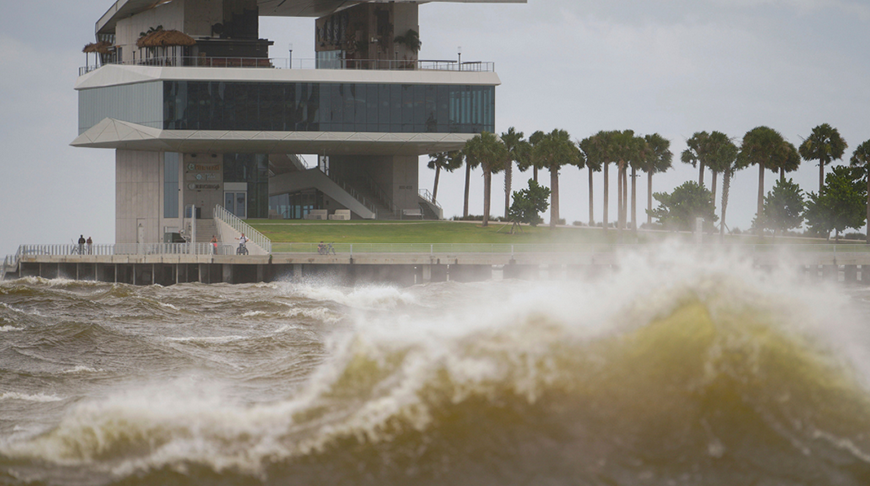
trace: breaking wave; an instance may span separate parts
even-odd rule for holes
[[[349,485],[459,484],[468,485],[537,484],[867,484],[870,479],[870,396],[868,390],[870,339],[847,294],[828,286],[799,284],[787,269],[762,274],[737,255],[694,255],[682,248],[663,248],[657,256],[626,255],[618,273],[597,281],[565,283],[498,282],[483,285],[443,284],[437,288],[278,288],[365,311],[348,330],[328,336],[329,359],[319,365],[300,388],[268,403],[246,403],[220,385],[191,387],[185,380],[128,390],[74,405],[54,428],[23,440],[0,443],[0,467],[47,463],[75,470],[96,471],[104,484],[316,484]]]

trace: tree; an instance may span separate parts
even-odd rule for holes
[[[520,171],[524,172],[531,167],[533,171],[533,179],[538,183],[538,169],[541,168],[540,163],[535,157],[534,149],[543,139],[546,134],[542,131],[536,131],[528,138],[529,149],[528,156],[524,160],[518,161],[518,166]]]
[[[866,219],[865,208],[865,202],[867,195],[866,187],[860,173],[847,166],[836,166],[826,177],[826,182],[819,194],[809,193],[809,199],[806,204],[805,216],[810,229],[820,235],[824,234],[828,239],[832,230],[836,232],[836,241],[839,242],[839,234],[847,228],[853,228],[858,229],[864,225]]]
[[[646,150],[646,141],[641,137],[636,137],[631,129],[620,132],[618,131],[612,132],[609,138],[609,142],[606,146],[610,158],[617,162],[618,166],[618,217],[617,228],[620,234],[626,225],[627,213],[627,172],[626,170],[631,162],[641,160],[643,151]]]
[[[723,187],[721,201],[721,207],[720,238],[724,239],[724,232],[726,225],[726,215],[729,196],[731,179],[737,171],[745,167],[745,160],[739,157],[739,149],[731,140],[726,137],[726,141],[722,143],[716,151],[712,162],[723,175]],[[715,182],[716,173],[714,169],[714,180]],[[714,185],[714,196],[715,194],[715,183]]]
[[[804,199],[803,192],[798,185],[790,179],[788,181],[780,179],[765,198],[763,210],[760,220],[757,216],[753,222],[753,226],[774,230],[774,237],[777,231],[784,232],[790,229],[800,227],[803,223]]]
[[[551,196],[551,192],[549,188],[541,186],[532,179],[529,179],[528,183],[529,187],[513,193],[513,203],[509,211],[509,218],[514,224],[525,223],[536,226],[543,221],[539,214],[547,210],[549,206],[547,199]]]
[[[464,149],[457,152],[457,158],[465,162],[466,170],[464,192],[464,202],[463,217],[468,217],[469,213],[469,204],[470,182],[470,178],[471,170],[475,168],[479,165],[479,162],[467,159]]]
[[[711,192],[693,181],[688,181],[675,188],[671,194],[663,193],[656,193],[652,196],[660,203],[658,208],[647,211],[665,227],[672,230],[692,230],[698,217],[703,218],[709,227],[718,219],[715,215],[715,209]]]
[[[596,136],[592,136],[584,139],[577,144],[583,153],[586,163],[586,167],[588,171],[589,199],[589,225],[594,227],[594,210],[593,187],[593,172],[599,172],[602,170],[603,162],[602,154],[598,147]]]
[[[466,159],[466,164],[474,163],[481,166],[484,178],[484,210],[482,227],[488,226],[490,209],[491,191],[491,182],[492,174],[496,173],[502,169],[508,157],[507,149],[500,139],[493,134],[488,132],[483,132],[467,142],[464,151]]]
[[[728,136],[721,132],[713,131],[709,134],[705,150],[705,161],[712,174],[711,190],[715,204],[717,189],[717,183],[718,174],[723,173],[731,167],[738,154],[738,149]]]
[[[509,159],[506,163],[504,168],[505,174],[505,215],[507,218],[509,211],[512,180],[512,174],[513,162],[517,162],[517,164],[521,166],[526,163],[530,155],[531,145],[524,138],[523,132],[517,132],[514,127],[510,127],[508,131],[502,134],[501,138],[508,151]]]
[[[559,219],[559,171],[563,165],[574,165],[582,168],[585,161],[582,153],[572,140],[567,131],[558,129],[554,129],[553,131],[542,136],[540,140],[532,147],[532,156],[538,167],[548,169],[550,173],[551,202],[550,207],[550,227],[554,228]]]
[[[699,167],[699,179],[698,184],[704,186],[704,170],[707,164],[708,144],[710,134],[704,131],[694,133],[692,137],[686,141],[688,148],[681,153],[681,162],[690,164],[694,167]]]
[[[846,142],[840,135],[837,129],[825,123],[813,128],[811,135],[801,144],[799,150],[800,156],[807,160],[818,160],[820,169],[819,182],[819,191],[821,192],[825,177],[825,166],[832,161],[841,159],[847,146]]]
[[[743,139],[739,154],[743,160],[741,164],[745,166],[752,165],[759,165],[759,179],[756,217],[762,214],[764,197],[764,168],[777,172],[788,160],[788,152],[784,147],[787,143],[777,131],[765,126],[759,126],[747,132]],[[763,228],[758,228],[759,236],[763,236]]]
[[[462,161],[454,154],[447,152],[441,152],[429,155],[430,159],[427,165],[430,169],[436,170],[432,198],[434,203],[437,199],[437,195],[440,175],[441,170],[452,172],[461,166]]]
[[[646,157],[641,162],[641,170],[647,173],[648,185],[648,194],[647,209],[652,209],[652,182],[653,174],[665,172],[672,167],[672,161],[673,155],[669,148],[671,142],[657,133],[644,136],[649,149],[646,153]],[[648,213],[647,223],[652,224],[652,216]]]
[[[850,161],[853,169],[861,173],[866,180],[867,186],[867,197],[866,220],[870,223],[870,139],[857,147],[853,153]],[[867,244],[870,244],[870,227],[867,228],[866,240]]]

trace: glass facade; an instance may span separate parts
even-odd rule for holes
[[[244,218],[267,218],[269,207],[268,180],[268,155],[260,154],[236,153],[232,154],[224,154],[223,169],[224,182],[247,182],[247,193],[235,193],[232,213],[237,214],[245,214]],[[236,207],[240,203],[247,206],[242,210]],[[240,194],[245,194],[241,200],[237,199]],[[225,201],[228,211],[229,203]]]
[[[269,209],[275,212],[281,219],[303,219],[314,209],[323,208],[323,194],[316,190],[309,190],[272,196],[269,199]]]
[[[338,83],[278,83],[254,82],[164,81],[163,92],[164,129],[185,130],[326,131],[346,132],[439,133],[478,133],[482,131],[494,132],[495,86]]]
[[[164,218],[175,218],[179,217],[179,153],[166,152],[164,155]]]

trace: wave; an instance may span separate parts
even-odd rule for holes
[[[331,355],[296,393],[268,404],[241,404],[222,388],[192,387],[185,381],[125,392],[75,406],[52,431],[0,447],[1,457],[87,468],[99,463],[126,484],[234,482],[311,484],[806,484],[805,477],[820,484],[866,484],[870,474],[870,401],[867,360],[870,343],[861,319],[849,313],[848,298],[828,287],[798,285],[789,271],[760,273],[738,256],[695,255],[676,247],[651,258],[628,254],[616,275],[594,282],[548,284],[516,282],[446,288],[445,292],[475,294],[459,307],[445,300],[437,313],[429,309],[362,314],[350,332],[334,335],[329,342]],[[322,290],[339,299],[354,292],[348,289]]]
[[[5,392],[0,395],[0,401],[9,400],[15,400],[31,402],[52,402],[63,401],[63,398],[53,395],[47,395],[42,393],[34,394],[30,394],[15,392]]]

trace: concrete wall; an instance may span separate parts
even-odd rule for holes
[[[207,37],[212,35],[212,25],[223,22],[222,9],[219,2],[212,0],[184,0],[183,32],[194,37],[199,36],[203,36]]]
[[[162,242],[162,231],[160,227],[162,212],[162,180],[163,158],[160,152],[116,150],[116,243],[136,243],[139,236],[139,224],[143,227],[144,242]]]
[[[205,219],[213,218],[214,208],[216,204],[224,205],[223,198],[224,191],[223,176],[223,156],[219,154],[183,154],[181,166],[183,174],[182,181],[182,187],[184,206],[192,204],[201,208],[201,217]]]
[[[398,209],[418,209],[418,157],[412,156],[330,156],[330,169],[341,179],[349,183],[365,188],[364,180],[368,178],[374,181],[382,191],[386,192]]]

